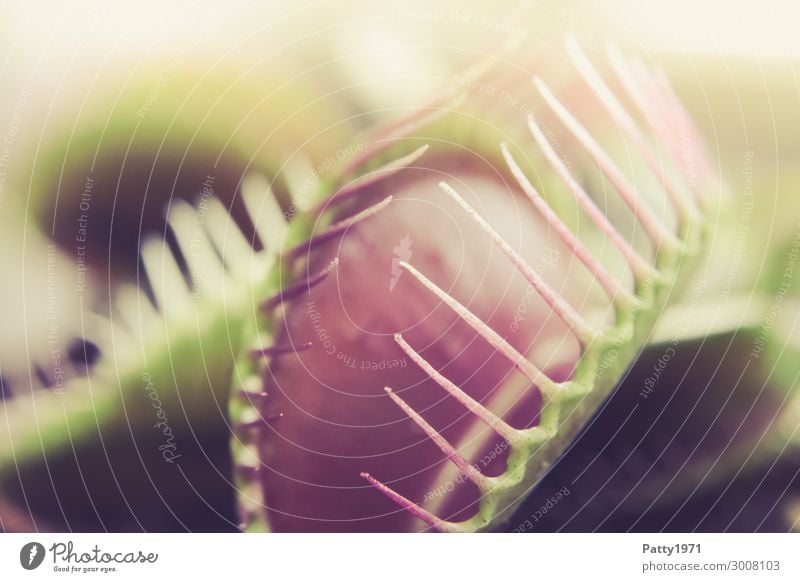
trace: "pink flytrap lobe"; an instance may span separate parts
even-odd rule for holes
[[[608,240],[633,284],[623,282],[568,225],[533,184],[505,142],[492,155],[506,167],[482,173],[471,170],[465,160],[439,164],[434,147],[409,140],[410,150],[395,155],[390,147],[447,113],[442,106],[424,109],[376,133],[384,161],[357,175],[369,159],[363,155],[346,167],[342,184],[307,213],[318,230],[277,256],[289,269],[306,273],[291,284],[268,295],[260,306],[271,327],[262,331],[274,344],[252,350],[243,375],[250,412],[240,425],[237,464],[251,467],[239,477],[243,524],[274,522],[277,530],[417,529],[351,481],[354,474],[429,528],[443,532],[482,531],[497,528],[583,426],[642,347],[681,265],[693,256],[706,227],[704,200],[692,185],[675,182],[681,159],[659,159],[633,116],[574,41],[567,40],[567,52],[581,81],[641,156],[646,169],[663,189],[663,204],[676,216],[676,228],[659,215],[593,134],[542,79],[531,79],[542,107],[523,124],[543,160],[604,241]],[[626,238],[562,159],[539,123],[545,118],[564,128],[564,143],[585,154],[627,209],[653,251],[649,259]],[[445,280],[458,236],[468,258],[482,278],[492,269],[516,281],[517,290],[531,289],[538,302],[516,336],[507,333],[513,302],[489,286],[480,292]],[[543,230],[551,233],[568,255],[563,264],[580,264],[581,275],[596,283],[614,316],[598,323],[585,312],[584,301],[572,285],[556,284],[531,258],[542,252]],[[443,474],[442,455],[477,492],[475,515],[449,520],[412,499],[430,489],[430,473]],[[615,53],[612,68],[627,92],[650,96],[634,100],[642,118],[663,117],[653,135],[674,141],[674,116],[662,116],[667,99],[653,79]],[[491,207],[479,212],[475,194],[506,206],[509,187],[532,212],[523,217],[534,247],[512,244],[501,210]],[[473,461],[477,444],[465,438],[479,427],[506,444],[505,470],[491,476]],[[537,360],[537,344],[549,340],[563,346],[575,344],[574,355],[557,365]],[[376,240],[413,240],[413,257],[389,257]],[[511,423],[508,411],[525,403],[538,406],[533,421]],[[387,259],[396,278],[391,288],[372,272]],[[451,88],[436,104],[468,101],[469,93]],[[393,370],[382,358],[408,358],[408,367]],[[392,409],[370,387],[380,380]],[[375,379],[350,363],[382,371]],[[452,224],[432,222],[440,209]],[[309,324],[309,305],[313,305],[316,328]],[[507,387],[521,379],[525,386],[514,391]],[[519,207],[503,206],[519,218]],[[273,411],[279,408],[284,415],[279,424]],[[436,246],[447,239],[447,252]]]

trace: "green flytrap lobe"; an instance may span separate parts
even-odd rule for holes
[[[257,251],[218,199],[172,204],[168,218],[186,266],[181,266],[164,240],[151,238],[142,242],[142,260],[154,301],[133,286],[117,289],[112,318],[95,321],[97,344],[111,352],[88,375],[72,380],[61,395],[42,391],[7,403],[23,412],[5,415],[11,440],[0,446],[0,481],[14,481],[19,467],[77,451],[90,442],[106,450],[108,436],[127,431],[146,478],[173,515],[188,498],[174,487],[176,467],[195,485],[213,471],[213,483],[193,501],[199,505],[217,493],[213,487],[236,491],[240,528],[249,531],[481,531],[499,528],[595,412],[649,338],[656,319],[676,292],[715,226],[720,186],[683,111],[658,79],[637,62],[610,51],[610,75],[600,73],[575,42],[567,40],[573,79],[556,90],[542,80],[499,71],[490,60],[475,63],[428,105],[368,136],[365,147],[346,152],[340,171],[321,171],[313,185],[286,179],[293,201],[277,200],[267,179],[251,174],[242,182],[241,195],[263,249]],[[205,425],[231,440],[232,476],[203,447]],[[472,87],[477,79],[496,84],[536,105],[500,107]],[[142,398],[142,389],[156,396],[171,435],[154,430],[153,396]],[[607,133],[626,145],[626,159],[606,153]],[[116,469],[113,486],[126,487],[124,469]],[[204,503],[220,514],[226,501]],[[227,406],[228,425],[218,426]],[[174,460],[160,462],[168,449]]]

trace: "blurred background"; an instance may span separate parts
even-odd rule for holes
[[[63,2],[0,2],[0,386],[8,395],[31,370],[38,349],[47,350],[52,338],[47,324],[49,289],[57,285],[62,342],[68,349],[82,309],[103,310],[119,282],[139,280],[139,241],[148,233],[167,235],[163,208],[173,198],[193,199],[211,175],[215,193],[246,226],[247,218],[235,191],[243,174],[254,170],[276,178],[277,195],[357,134],[425,100],[477,54],[494,51],[497,37],[531,48],[556,45],[569,33],[594,53],[613,40],[666,76],[701,130],[733,198],[737,229],[706,263],[703,291],[695,296],[675,360],[654,398],[638,399],[639,389],[665,351],[657,342],[643,356],[609,403],[513,519],[508,529],[520,531],[665,530],[786,531],[800,526],[800,458],[797,396],[800,296],[794,279],[787,290],[780,286],[800,230],[800,37],[796,34],[800,5],[790,0],[638,2],[634,0],[494,1],[463,0],[358,2],[346,0],[133,2],[106,0]],[[56,270],[67,280],[51,281],[43,264],[81,264],[81,268]],[[668,315],[664,330],[687,317],[685,304]],[[758,338],[767,338],[764,355],[755,361],[748,356]],[[8,506],[4,513],[25,529],[26,514]],[[95,227],[81,240],[81,216],[88,214]],[[551,509],[551,497],[566,486],[571,494]],[[630,416],[634,404],[645,413]]]

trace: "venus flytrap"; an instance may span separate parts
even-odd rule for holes
[[[360,473],[374,487],[428,526],[443,531],[477,531],[496,528],[556,458],[604,398],[647,340],[655,320],[666,301],[680,269],[698,253],[707,234],[707,193],[700,194],[683,185],[683,191],[670,189],[678,227],[673,231],[650,211],[616,165],[542,81],[534,82],[549,108],[597,163],[643,228],[655,252],[651,263],[630,245],[572,175],[552,149],[534,119],[528,120],[532,135],[579,204],[605,238],[609,238],[627,264],[634,279],[633,291],[620,291],[620,286],[539,196],[505,146],[502,151],[512,175],[571,252],[586,266],[610,297],[615,312],[615,323],[599,330],[590,326],[559,292],[550,287],[484,218],[445,180],[438,185],[499,249],[549,306],[550,313],[570,330],[582,350],[571,374],[564,380],[555,380],[451,294],[409,262],[399,262],[421,292],[429,294],[449,310],[525,378],[541,394],[542,404],[536,424],[525,429],[513,428],[487,406],[465,392],[422,355],[402,333],[393,334],[395,343],[431,380],[507,443],[509,451],[505,472],[496,476],[485,475],[391,386],[384,388],[388,397],[480,492],[475,515],[459,522],[441,518],[366,472]],[[286,378],[281,378],[283,361],[313,354],[313,347],[301,353],[292,350],[290,342],[254,364],[251,359],[239,363],[245,374],[236,379],[258,388],[261,397],[253,407],[255,420],[248,419],[237,443],[242,445],[238,456],[244,470],[241,485],[247,492],[244,524],[257,529],[267,527],[263,515],[278,517],[280,528],[311,527],[301,515],[292,523],[291,505],[284,510],[280,496],[281,483],[272,476],[282,470],[269,459],[288,436],[279,428],[295,422],[289,411],[274,423],[263,421],[271,399],[286,404],[286,399],[263,396],[273,389],[282,393],[292,389]],[[369,229],[394,205],[404,201],[404,193],[394,201],[387,197],[375,205],[364,204],[361,211],[309,238],[302,248],[312,263],[317,240],[326,244],[358,223],[360,235],[365,238],[388,226],[385,222],[373,232]],[[290,322],[274,334],[275,319],[267,319],[248,341],[285,341],[301,328],[293,326],[293,297],[287,297],[283,315]],[[641,75],[636,81],[646,93],[658,92],[658,88],[648,76]],[[302,287],[309,290],[323,279],[313,274]],[[337,259],[339,278],[348,260],[340,254]],[[588,60],[583,59],[579,70],[587,77]],[[602,95],[610,109],[616,110],[607,93]],[[351,514],[354,521],[368,520],[355,511]],[[245,414],[238,402],[232,414]],[[604,376],[597,375],[600,362],[604,362]],[[300,258],[300,253],[288,252],[289,258]],[[619,68],[628,66],[618,55]],[[313,466],[306,475],[317,475]],[[347,240],[337,243],[346,250]],[[298,382],[294,370],[289,377]],[[574,45],[571,52],[581,55]]]
[[[149,402],[135,401],[145,372],[159,390],[161,406],[178,422],[177,447],[205,420],[218,423],[227,398],[240,528],[252,531],[326,529],[480,531],[498,528],[554,462],[602,402],[649,339],[656,320],[702,249],[714,222],[716,194],[686,181],[675,153],[665,165],[651,149],[650,139],[579,47],[570,41],[567,46],[578,75],[572,84],[593,97],[592,116],[605,111],[632,143],[660,189],[656,210],[594,133],[543,79],[528,87],[542,105],[534,115],[518,115],[514,135],[527,135],[527,142],[499,143],[485,137],[503,129],[459,120],[459,104],[470,105],[469,82],[449,87],[434,103],[372,135],[367,150],[315,184],[309,198],[277,201],[267,180],[251,175],[242,185],[243,200],[264,249],[257,250],[213,197],[197,222],[198,210],[176,203],[168,217],[187,264],[189,282],[163,241],[146,240],[141,253],[156,303],[131,289],[118,313],[126,322],[104,323],[115,357],[110,367],[72,383],[63,402],[39,392],[26,403],[48,415],[45,424],[25,427],[25,413],[6,415],[13,441],[1,451],[2,473],[11,479],[17,465],[89,440],[120,421],[131,427],[136,451],[147,442]],[[614,71],[644,119],[658,118],[657,143],[676,141],[675,117],[659,84],[641,67],[614,52]],[[629,225],[642,235],[638,243],[623,233],[618,220],[565,162],[546,127],[557,127],[569,154],[580,152],[626,209]],[[410,365],[370,375],[341,365],[343,359],[367,362],[403,357]],[[530,288],[536,292],[529,319],[513,334],[508,333],[520,298]],[[309,324],[308,303],[313,301],[338,360],[321,352],[319,331]],[[449,478],[471,488],[419,504],[415,500]],[[548,244],[559,245],[559,268],[545,274],[532,267]],[[530,157],[538,159],[558,192],[543,192],[527,168]],[[415,242],[412,258],[393,262],[392,249],[405,235]],[[506,457],[481,467],[481,453],[499,443]],[[482,61],[460,78],[480,78],[492,70]],[[188,379],[205,394],[181,392]],[[397,266],[402,274],[391,289],[388,282]],[[566,217],[561,204],[583,218]],[[105,382],[119,390],[92,390]],[[406,511],[398,513],[379,492]]]

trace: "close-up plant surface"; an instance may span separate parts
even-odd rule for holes
[[[345,2],[222,7],[207,2],[164,8],[109,4],[53,9],[46,19],[34,8],[7,8],[0,34],[4,141],[0,198],[4,303],[0,350],[0,527],[5,531],[196,531],[315,532],[790,531],[798,527],[798,262],[800,255],[794,163],[800,149],[792,125],[798,90],[791,57],[761,61],[757,45],[745,59],[663,43],[633,9],[577,1],[569,4],[381,3],[370,8]]]

